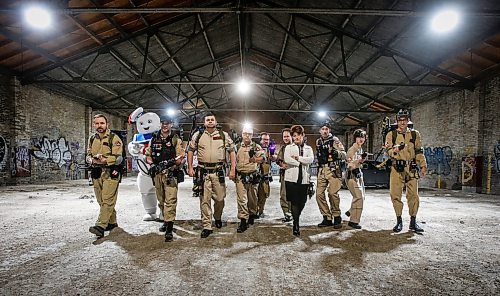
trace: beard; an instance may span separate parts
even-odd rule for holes
[[[104,128],[98,128],[96,129],[98,133],[103,133],[107,130]]]

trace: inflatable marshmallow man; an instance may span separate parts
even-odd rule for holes
[[[149,175],[148,172],[150,165],[145,163],[145,150],[154,132],[160,130],[161,125],[159,116],[155,113],[149,112],[144,114],[142,106],[133,111],[129,117],[129,123],[135,122],[139,134],[135,134],[132,141],[128,145],[128,150],[130,154],[137,157],[139,172],[137,179],[137,184],[142,197],[142,202],[146,213],[143,218],[144,221],[152,221],[157,218],[156,214],[157,202],[155,188]]]

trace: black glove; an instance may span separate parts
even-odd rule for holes
[[[249,151],[249,157],[251,158],[255,156],[256,154],[256,152],[252,147]]]
[[[166,161],[162,161],[157,165],[158,167],[158,171],[160,172],[168,169],[174,165],[175,165],[176,160],[174,159],[170,159]]]
[[[333,161],[334,160],[335,160],[339,159],[340,155],[338,151],[339,150],[334,149],[331,154],[332,154]]]
[[[157,173],[158,171],[158,167],[156,165],[152,164],[149,169],[148,172],[149,176],[150,175],[153,179],[154,177]]]

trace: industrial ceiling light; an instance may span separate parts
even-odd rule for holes
[[[251,129],[253,128],[252,123],[248,122],[244,122],[243,127],[244,131],[246,129]]]
[[[50,27],[52,23],[52,17],[50,12],[46,8],[39,6],[33,6],[26,8],[24,11],[24,16],[25,20],[28,24],[34,28],[39,29],[46,29]]]
[[[326,112],[324,111],[319,111],[318,114],[319,117],[322,118],[326,118],[327,116]]]
[[[245,95],[249,93],[250,91],[250,83],[246,80],[243,77],[237,84],[237,88],[239,93],[243,95]]]
[[[167,110],[167,115],[171,117],[175,115],[176,111],[174,109],[170,108],[168,109]]]
[[[438,12],[432,19],[431,25],[433,30],[438,33],[445,33],[450,31],[456,27],[459,21],[459,12],[455,10],[449,9],[448,9]]]

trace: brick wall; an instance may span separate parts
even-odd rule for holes
[[[21,86],[17,80],[13,78],[0,77],[0,107],[11,105],[10,112],[1,109],[0,134],[9,144],[9,152],[5,163],[11,164],[5,167],[0,167],[0,184],[16,184],[41,183],[84,178],[86,173],[83,169],[87,140],[92,130],[91,123],[92,109],[80,103],[67,97],[31,85]],[[126,130],[125,119],[117,116],[108,115],[113,129]]]
[[[488,173],[488,164],[491,168],[490,173],[491,194],[500,194],[500,121],[498,115],[500,108],[500,76],[479,82],[474,91],[463,90],[438,96],[431,100],[412,106],[411,111],[414,128],[421,132],[426,158],[429,164],[430,175],[420,181],[421,187],[436,188],[439,174],[442,188],[452,188],[461,189],[463,181],[470,180],[465,188],[469,187],[476,192],[476,187],[472,183],[476,179],[482,180],[477,188],[478,192],[486,193]],[[372,122],[373,134],[372,143],[374,153],[382,144],[380,121]],[[482,172],[473,169],[482,166]],[[394,115],[390,118],[394,121]]]
[[[12,148],[11,140],[13,137],[13,131],[12,124],[14,120],[14,102],[13,98],[14,94],[14,88],[9,78],[0,75],[0,184],[11,183],[11,146]]]

